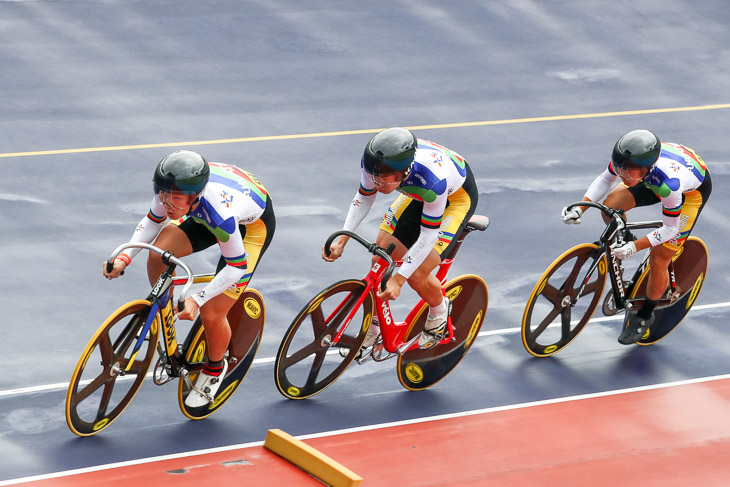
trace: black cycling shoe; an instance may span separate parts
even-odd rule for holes
[[[632,314],[629,316],[628,323],[623,329],[618,338],[618,342],[624,345],[628,345],[633,344],[640,340],[647,332],[654,321],[654,314],[652,313],[649,319],[640,318],[636,314]]]

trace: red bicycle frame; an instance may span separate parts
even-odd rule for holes
[[[365,287],[337,334],[333,339],[333,343],[337,343],[369,292],[373,291],[375,307],[381,329],[384,349],[388,352],[402,354],[416,347],[418,335],[405,342],[405,336],[409,329],[411,324],[426,303],[422,299],[413,307],[404,321],[396,321],[393,316],[388,301],[382,301],[377,295],[377,288],[389,264],[385,259],[379,257],[363,280]],[[442,285],[442,290],[454,259],[449,258],[442,261],[439,265],[436,277]],[[351,293],[326,319],[327,324],[347,305],[353,297]],[[448,343],[454,334],[454,330],[450,316],[447,321],[447,332],[438,344]],[[468,232],[464,232],[458,243],[459,246]],[[402,261],[394,261],[397,266]]]

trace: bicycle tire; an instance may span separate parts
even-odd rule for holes
[[[669,335],[683,320],[696,300],[700,292],[706,278],[708,267],[708,252],[705,243],[699,238],[690,236],[685,242],[674,261],[674,272],[679,296],[676,301],[667,306],[658,305],[654,310],[655,320],[645,335],[636,344],[643,346],[652,345]],[[630,297],[633,309],[638,309],[643,301],[641,297],[645,295],[649,268],[647,268],[637,280]]]
[[[290,399],[306,399],[324,390],[340,377],[356,357],[364,341],[372,319],[374,307],[374,298],[372,290],[361,280],[345,280],[336,283],[325,289],[314,297],[300,312],[295,318],[286,333],[280,345],[276,358],[274,371],[276,386],[280,393]],[[363,293],[367,293],[361,306],[355,313],[351,321],[347,322],[338,343],[333,346],[330,341],[341,331],[343,323]],[[346,356],[342,357],[339,352],[340,348],[350,349]]]
[[[462,275],[445,284],[445,294],[452,302],[452,310],[450,316],[454,329],[454,340],[426,349],[414,348],[399,356],[397,362],[397,375],[402,386],[411,391],[424,390],[436,384],[449,374],[461,361],[466,355],[475,341],[486,316],[488,305],[488,292],[486,284],[478,275]],[[403,341],[407,341],[422,332],[426,320],[428,307],[425,303],[414,319]]]
[[[231,328],[231,337],[227,354],[228,369],[215,396],[214,401],[210,404],[195,408],[188,407],[184,402],[191,390],[183,377],[178,380],[178,403],[182,413],[188,418],[194,420],[204,419],[215,412],[226,403],[241,384],[251,367],[261,342],[265,321],[265,307],[263,298],[257,290],[248,288],[244,291],[226,315]],[[194,383],[202,366],[207,359],[208,348],[201,319],[198,317],[190,331],[184,347],[187,362],[201,364],[199,368],[190,372],[189,379]]]
[[[91,436],[105,429],[123,412],[138,392],[145,378],[155,354],[159,329],[157,316],[154,320],[137,353],[131,354],[151,310],[151,303],[146,300],[138,300],[127,303],[115,311],[97,330],[88,343],[75,368],[69,384],[65,405],[67,423],[72,432],[79,436]],[[116,380],[123,375],[125,380]],[[131,384],[125,389],[126,382]],[[130,377],[134,380],[126,380]]]
[[[533,289],[524,311],[521,329],[522,342],[527,352],[536,357],[545,357],[553,355],[564,348],[578,336],[593,315],[601,299],[606,280],[607,260],[605,254],[601,256],[597,269],[593,272],[581,298],[592,296],[591,300],[579,299],[573,307],[564,305],[565,299],[574,299],[582,282],[575,282],[584,277],[589,267],[598,254],[598,245],[585,243],[578,245],[566,251],[553,262],[542,275]],[[570,320],[577,315],[578,320]]]

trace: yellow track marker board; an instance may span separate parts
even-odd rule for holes
[[[269,429],[264,443],[264,447],[325,482],[333,487],[359,487],[362,481],[362,477],[310,446],[279,429]]]

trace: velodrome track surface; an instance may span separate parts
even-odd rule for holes
[[[329,432],[429,418],[689,381],[722,386],[729,371],[730,266],[727,252],[730,169],[727,125],[730,103],[728,43],[730,16],[722,1],[552,2],[410,2],[378,1],[353,4],[264,2],[0,1],[0,204],[5,225],[0,238],[0,293],[4,317],[0,385],[0,482],[123,462],[260,443],[270,428],[326,438]],[[66,427],[62,411],[66,385],[85,343],[104,318],[122,303],[146,295],[144,265],[137,261],[123,278],[109,283],[100,274],[101,261],[129,236],[151,199],[151,174],[157,161],[175,148],[192,148],[212,160],[235,163],[258,175],[274,197],[278,234],[252,282],[267,301],[267,326],[256,364],[233,400],[208,420],[191,423],[177,410],[175,387],[146,384],[121,418],[96,438],[77,439]],[[468,237],[451,272],[482,275],[490,290],[490,304],[482,335],[454,373],[429,391],[411,394],[398,384],[394,362],[353,367],[327,391],[307,401],[287,401],[273,385],[272,359],[289,321],[313,294],[336,280],[364,275],[368,256],[352,245],[338,263],[327,264],[318,257],[326,235],[339,228],[357,186],[359,157],[367,140],[382,127],[409,126],[419,135],[457,150],[470,161],[480,188],[479,212],[493,219],[488,232]],[[601,227],[597,214],[588,214],[579,228],[560,224],[559,209],[578,198],[606,162],[617,136],[638,126],[652,129],[665,140],[685,143],[703,156],[713,174],[714,192],[696,229],[710,251],[710,271],[695,308],[672,336],[652,347],[623,347],[616,342],[618,320],[593,322],[574,343],[551,359],[534,359],[523,350],[518,331],[525,301],[540,274],[555,256],[574,243],[594,240]],[[674,442],[664,446],[669,465],[687,445],[710,447],[728,445],[727,395],[707,387],[695,403],[697,419],[673,408],[677,397],[667,394],[642,405],[662,411],[660,426],[676,423]],[[624,407],[609,408],[605,424],[617,446],[604,454],[630,458],[638,451],[654,460],[656,427],[647,428]],[[482,438],[511,423],[506,419],[458,430],[467,445],[472,431],[482,434],[474,471],[496,465],[495,446]],[[351,459],[349,466],[369,482],[368,471],[392,472],[417,461],[402,452],[382,467]],[[726,465],[701,462],[673,477],[712,486],[709,475],[725,473]],[[562,424],[584,424],[597,409],[577,400]],[[558,436],[561,429],[534,408],[520,408],[535,429],[545,426]],[[388,198],[382,197],[361,230],[372,236]],[[526,436],[517,450],[542,455],[541,435]],[[188,260],[195,271],[210,268],[215,256],[206,254]],[[385,448],[390,434],[383,432],[383,442],[363,440],[363,450]],[[636,219],[657,219],[658,208],[636,210]],[[402,315],[413,295],[405,294],[393,309]],[[428,485],[413,474],[412,485]]]

